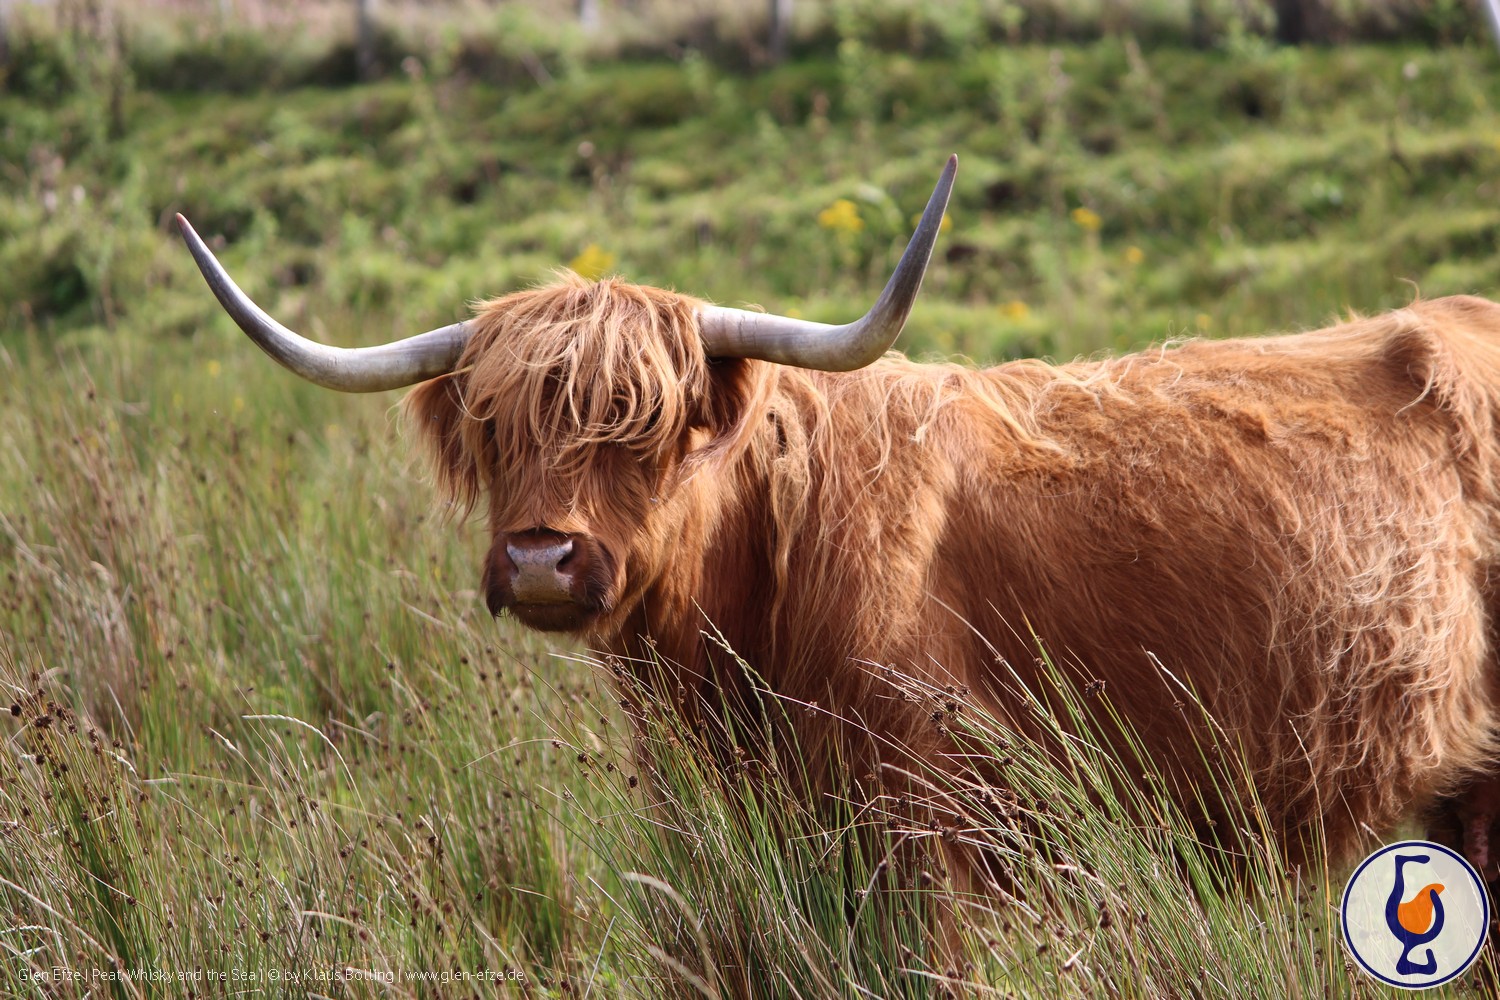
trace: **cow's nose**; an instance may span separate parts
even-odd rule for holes
[[[515,600],[521,603],[547,603],[567,601],[571,596],[572,577],[566,565],[574,550],[574,541],[570,538],[549,533],[527,533],[513,536],[506,540],[506,551],[514,568],[511,584]]]

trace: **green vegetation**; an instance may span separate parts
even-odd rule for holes
[[[1344,309],[1378,310],[1421,295],[1500,291],[1500,68],[1481,46],[1294,50],[1232,32],[1208,50],[1143,47],[1121,36],[1059,49],[955,44],[935,58],[856,30],[775,70],[746,76],[711,60],[549,58],[545,74],[483,80],[441,45],[375,84],[331,89],[289,72],[262,86],[188,92],[178,77],[56,45],[55,71],[0,91],[0,674],[13,707],[0,764],[0,994],[23,996],[269,995],[448,996],[454,987],[407,979],[329,981],[329,970],[486,971],[528,995],[939,996],[972,979],[983,996],[1383,996],[1346,972],[1330,913],[1339,877],[1284,869],[1266,844],[1233,861],[1197,844],[1163,800],[1120,790],[1117,767],[1078,739],[1051,758],[962,709],[947,723],[1010,762],[1008,790],[937,788],[1002,847],[1014,885],[950,901],[939,870],[888,863],[918,832],[857,809],[808,812],[749,769],[725,776],[693,752],[694,735],[648,720],[654,766],[637,764],[606,664],[489,619],[475,590],[483,530],[434,517],[392,408],[397,396],[344,397],[305,386],[269,363],[222,317],[169,227],[174,211],[190,217],[250,293],[290,325],[334,344],[370,343],[452,321],[470,299],[525,286],[568,264],[818,319],[847,319],[873,298],[948,152],[962,156],[951,226],[902,346],[915,353],[1064,356],[1175,337],[1318,325]],[[111,963],[205,974],[199,982],[35,981],[55,965],[106,971]],[[962,955],[928,946],[956,909],[970,929]],[[1053,724],[1086,734],[1088,708],[1073,704]],[[257,982],[211,984],[208,972],[260,976]],[[163,40],[160,65],[192,53]]]

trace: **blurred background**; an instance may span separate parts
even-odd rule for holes
[[[891,261],[948,151],[961,152],[963,167],[939,267],[904,347],[985,357],[1038,353],[1063,356],[1186,333],[1244,333],[1319,322],[1343,308],[1379,309],[1410,296],[1494,287],[1497,144],[1491,48],[1479,0],[1265,2],[1261,0],[774,0],[740,3],[682,0],[481,3],[5,0],[0,136],[0,322],[43,334],[116,329],[145,315],[164,338],[229,330],[206,304],[163,220],[180,210],[227,248],[227,262],[254,292],[296,321],[392,332],[449,321],[469,298],[509,291],[567,265],[827,319],[857,308]]]
[[[1483,0],[513,0],[509,2],[0,0],[0,565],[0,706],[13,699],[0,771],[0,993],[83,997],[88,984],[39,987],[29,970],[120,961],[251,969],[454,965],[513,969],[541,992],[712,995],[710,968],[778,969],[788,996],[942,995],[942,980],[907,976],[913,954],[845,912],[846,888],[813,893],[842,855],[813,836],[740,842],[707,778],[688,778],[676,835],[642,807],[617,705],[582,651],[491,621],[476,591],[483,530],[443,519],[403,438],[394,393],[352,398],[310,387],[269,363],[220,313],[169,223],[186,213],[250,295],[294,329],[336,345],[376,343],[462,318],[470,300],[529,286],[567,266],[814,319],[844,322],[865,310],[893,265],[948,153],[962,159],[947,228],[900,349],[919,356],[1066,358],[1186,336],[1260,334],[1459,291],[1500,296],[1500,64]],[[1138,897],[1080,898],[1076,924],[1009,923],[988,942],[988,981],[1024,995],[1349,995],[1323,909],[1280,884],[1261,901],[1288,935],[1241,934],[1248,916],[1201,906],[1168,874]],[[1171,939],[1117,916],[1172,905]],[[434,995],[410,984],[368,995]]]

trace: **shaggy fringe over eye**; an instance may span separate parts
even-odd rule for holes
[[[660,463],[682,447],[691,427],[711,422],[710,367],[704,355],[696,324],[697,299],[613,279],[592,282],[566,271],[553,284],[478,303],[475,330],[453,374],[421,385],[406,398],[406,412],[433,450],[440,488],[461,511],[471,511],[492,476],[523,468],[560,482],[577,481],[600,445],[624,448],[646,462]]]

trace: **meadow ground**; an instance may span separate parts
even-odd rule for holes
[[[283,995],[318,996],[613,995],[937,996],[959,987],[994,996],[1379,996],[1347,968],[1331,916],[1340,874],[1283,870],[1270,846],[1237,864],[1232,886],[1161,801],[1119,802],[1112,763],[1079,741],[1075,759],[1046,761],[976,719],[965,722],[1010,759],[1013,799],[975,809],[1016,860],[1017,892],[957,902],[971,924],[967,956],[936,961],[924,942],[944,892],[937,877],[867,894],[883,876],[868,846],[915,835],[833,807],[811,815],[751,776],[704,773],[685,734],[659,727],[649,802],[605,668],[583,652],[490,619],[476,591],[482,529],[444,521],[403,438],[393,394],[349,398],[304,385],[269,363],[221,316],[168,224],[179,210],[213,239],[243,286],[289,325],[334,344],[369,343],[453,321],[470,299],[524,287],[563,265],[824,320],[857,315],[879,287],[948,152],[962,156],[949,229],[901,347],[914,354],[1063,357],[1173,338],[1294,328],[1450,292],[1500,293],[1500,66],[1482,45],[1287,50],[1241,35],[1202,52],[1112,39],[1060,48],[964,46],[930,59],[852,37],[774,70],[742,75],[691,55],[676,61],[562,61],[540,78],[486,83],[431,51],[388,78],[362,86],[291,85],[212,93],[101,70],[80,53],[0,92],[0,674],[10,708],[0,764],[0,993],[11,996]]]

